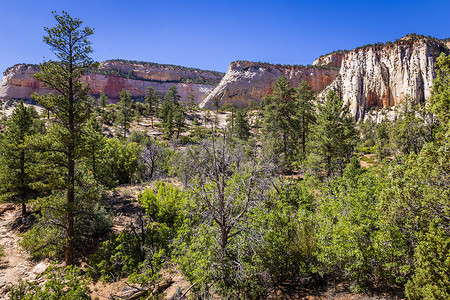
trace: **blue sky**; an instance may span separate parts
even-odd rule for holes
[[[39,63],[52,57],[50,49],[42,42],[43,26],[52,27],[55,23],[51,11],[67,11],[71,16],[84,20],[84,25],[95,28],[95,33],[92,37],[94,52],[92,56],[96,61],[118,58],[173,64],[225,72],[230,62],[236,60],[247,60],[286,64],[311,64],[317,56],[339,49],[350,49],[369,43],[392,41],[409,33],[415,33],[434,36],[440,38],[450,37],[450,1],[383,1],[289,1],[285,0],[271,1],[260,0],[256,1],[194,1],[137,1],[131,0],[89,1],[81,0],[67,1],[45,0],[0,0],[0,72],[17,63]]]

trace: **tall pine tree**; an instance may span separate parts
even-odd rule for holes
[[[151,87],[147,87],[145,95],[145,102],[148,114],[150,115],[151,119],[151,124],[152,128],[154,127],[153,118],[154,115],[158,107],[159,103],[159,94],[155,89]]]
[[[292,162],[296,159],[298,152],[298,144],[299,122],[297,115],[297,104],[295,98],[295,90],[291,87],[289,82],[286,77],[283,76],[278,78],[273,87],[273,94],[266,97],[264,105],[264,121],[265,143],[272,149],[275,154],[283,154],[287,164]]]
[[[315,118],[316,118],[314,109],[315,109],[314,105],[315,95],[311,88],[306,81],[302,81],[300,85],[295,89],[295,96],[297,103],[297,114],[299,121],[299,134],[301,149],[301,157],[305,158],[307,154],[306,151],[307,140],[309,135],[311,125],[315,122]]]
[[[88,39],[93,33],[93,29],[88,27],[82,28],[82,21],[77,18],[73,18],[63,11],[61,15],[53,12],[57,25],[51,28],[44,28],[47,34],[44,38],[44,42],[52,49],[58,61],[48,61],[41,64],[39,73],[34,76],[55,93],[40,95],[34,94],[33,98],[55,116],[55,120],[49,129],[46,140],[42,146],[45,150],[48,163],[54,175],[48,178],[47,184],[52,191],[52,196],[49,196],[49,201],[65,197],[64,206],[59,208],[65,216],[65,224],[60,225],[64,227],[66,234],[65,261],[66,265],[73,265],[75,231],[74,230],[74,223],[77,207],[79,189],[77,188],[79,184],[77,169],[80,159],[85,156],[86,140],[84,127],[91,114],[91,104],[88,100],[89,87],[81,79],[87,68],[94,66],[94,62],[89,55],[92,51],[91,43]]]

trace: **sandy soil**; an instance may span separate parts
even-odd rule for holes
[[[10,229],[10,223],[20,215],[20,209],[14,205],[8,204],[2,204],[0,207],[0,246],[3,247],[5,256],[1,258],[0,267],[0,299],[7,299],[7,294],[12,284],[16,284],[20,279],[25,280],[35,281],[37,276],[38,275],[45,271],[50,264],[46,261],[40,262],[31,262],[27,253],[20,249],[18,243],[21,239],[16,231]],[[40,282],[39,278],[37,281]]]

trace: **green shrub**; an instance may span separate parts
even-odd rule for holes
[[[98,178],[101,183],[109,187],[113,187],[119,184],[130,183],[136,178],[136,173],[139,169],[139,159],[143,148],[135,142],[121,141],[114,138],[106,140],[105,148],[102,150],[101,157],[102,157],[98,163]]]
[[[99,250],[90,259],[92,277],[98,277],[105,281],[110,281],[119,278],[130,276],[130,280],[144,284],[155,281],[158,277],[158,271],[164,264],[170,252],[170,244],[183,220],[183,208],[186,198],[182,191],[170,184],[157,182],[154,189],[146,191],[138,196],[139,200],[146,212],[146,216],[138,216],[134,225],[118,234],[113,234],[108,241],[103,242]]]
[[[146,225],[142,224],[125,230],[118,234],[113,234],[110,239],[102,243],[101,247],[96,253],[91,256],[90,261],[91,268],[89,271],[91,275],[104,281],[111,281],[134,274],[134,278],[140,278],[138,275],[146,274],[146,281],[154,281],[158,276],[157,272],[165,262],[165,255],[164,249],[161,249],[160,244],[166,244],[167,240],[167,226],[152,223]]]
[[[71,266],[64,268],[58,268],[53,266],[48,268],[43,275],[45,282],[42,288],[38,284],[25,281],[21,281],[16,285],[12,285],[9,295],[9,300],[74,300],[91,299],[90,295],[91,293],[88,286],[90,280],[87,278],[82,278],[80,275],[80,271],[77,267]]]
[[[65,251],[66,232],[65,228],[66,222],[66,216],[65,193],[56,191],[53,191],[49,196],[40,198],[33,203],[37,213],[38,222],[29,230],[22,235],[23,239],[19,243],[23,248],[31,253],[32,257],[36,259],[45,258],[62,258]],[[73,212],[75,216],[74,225],[75,251],[81,251],[86,249],[87,245],[91,245],[96,238],[108,231],[112,224],[110,217],[102,204],[102,195],[104,191],[102,187],[96,183],[94,179],[88,176],[84,177],[80,174],[79,179],[84,181],[84,185],[76,187],[77,197]]]
[[[418,300],[421,299],[450,299],[450,236],[437,225],[438,221],[429,226],[428,232],[423,233],[420,238],[419,243],[415,250],[415,269],[413,277],[406,285],[406,296],[410,299]]]

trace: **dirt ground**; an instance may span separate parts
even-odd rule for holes
[[[4,255],[0,261],[0,299],[7,299],[7,293],[12,285],[17,283],[20,279],[40,282],[40,279],[36,279],[37,275],[38,275],[45,271],[50,264],[48,261],[35,262],[31,262],[27,253],[20,249],[18,243],[21,239],[19,236],[17,231],[10,229],[10,225],[21,213],[19,208],[10,204],[2,204],[0,207],[0,245],[4,250]]]

